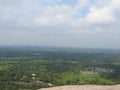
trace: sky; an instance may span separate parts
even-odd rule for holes
[[[0,0],[0,46],[48,46],[69,47],[91,48],[113,48],[120,49],[120,0]]]

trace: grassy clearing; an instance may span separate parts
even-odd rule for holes
[[[87,77],[90,78],[88,77],[94,78],[99,77],[99,74],[96,73],[91,71],[82,71],[80,72],[83,77]]]
[[[9,66],[0,66],[0,70],[6,70],[8,67]]]
[[[114,83],[110,80],[103,78],[102,78],[98,76],[97,77],[95,76],[94,78],[94,75],[98,75],[96,73],[87,71],[83,71],[82,74],[76,74],[68,72],[69,73],[64,73],[64,75],[62,75],[62,80],[61,78],[62,82],[62,83],[67,84],[72,84],[70,85],[75,84],[79,84],[77,85],[82,84],[101,84],[105,85],[109,84],[110,85]],[[83,74],[87,74],[89,76],[89,75],[93,75],[93,77],[87,77],[82,75]]]

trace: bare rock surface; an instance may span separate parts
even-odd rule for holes
[[[67,86],[60,86],[56,87],[46,88],[38,89],[41,90],[120,90],[120,85],[110,85],[112,86],[104,85],[69,85]]]

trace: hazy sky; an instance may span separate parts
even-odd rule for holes
[[[78,47],[99,48],[120,48],[120,40],[119,42],[120,36],[120,0],[0,0],[0,45],[14,45],[43,46],[61,46]]]

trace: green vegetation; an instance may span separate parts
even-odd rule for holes
[[[120,54],[117,50],[117,54],[115,51],[102,51],[96,50],[89,52],[91,51],[85,50],[68,50],[54,49],[50,49],[30,48],[3,48],[5,49],[0,48],[0,90],[12,90],[27,89],[31,89],[35,90],[39,88],[46,87],[61,85],[73,85],[92,84],[99,84],[106,85],[119,84],[120,82]]]
[[[0,70],[6,70],[8,67],[9,66],[0,66]]]

